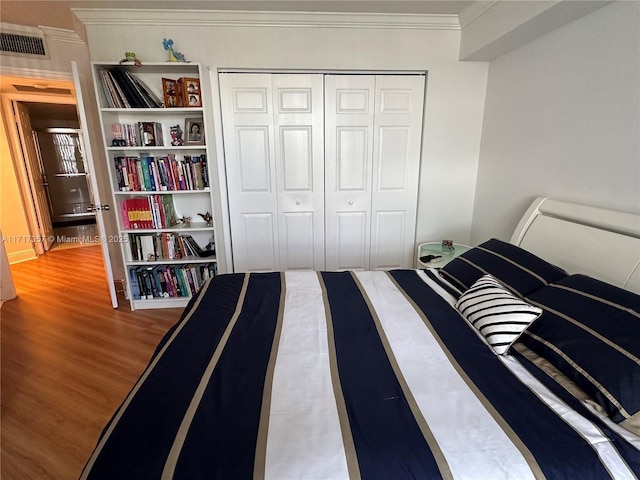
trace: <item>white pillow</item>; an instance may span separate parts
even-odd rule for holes
[[[490,275],[484,275],[473,284],[468,290],[463,293],[456,303],[456,307],[462,314],[481,334],[497,354],[504,355],[520,335],[543,311],[539,308],[531,305],[514,295],[500,284]]]

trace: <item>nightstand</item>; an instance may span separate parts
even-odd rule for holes
[[[442,242],[425,242],[427,243],[422,243],[417,246],[416,267],[419,269],[433,267],[441,267],[445,265],[450,261],[459,255],[469,250],[471,247],[464,245],[455,243],[453,244],[454,250],[453,252],[443,251]],[[422,263],[419,258],[426,255],[441,255],[441,257],[426,263]]]

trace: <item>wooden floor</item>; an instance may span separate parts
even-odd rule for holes
[[[54,250],[35,260],[11,266],[18,298],[4,303],[0,311],[1,370],[0,463],[2,480],[57,480],[78,478],[95,445],[101,430],[142,372],[161,337],[179,319],[180,309],[130,311],[128,304],[123,300],[119,309],[111,308],[99,245],[80,248]]]

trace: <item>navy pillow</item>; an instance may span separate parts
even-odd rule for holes
[[[550,283],[567,276],[566,272],[558,267],[515,245],[496,239],[491,239],[464,253],[447,264],[440,270],[447,279],[464,291],[471,287],[477,280],[486,274],[490,274],[506,287],[522,297]]]
[[[542,314],[520,337],[521,342],[548,361],[573,381],[603,407],[611,419],[637,434],[640,434],[640,295],[619,288],[584,275],[572,275],[529,295],[526,300],[544,309]]]

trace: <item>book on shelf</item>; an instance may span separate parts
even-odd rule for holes
[[[195,239],[190,235],[171,232],[162,232],[158,233],[129,233],[130,261],[152,261],[175,260],[190,258],[197,258],[208,257],[215,254],[215,250],[206,250],[202,249]]]
[[[215,263],[207,263],[205,264],[164,265],[129,267],[129,276],[131,291],[134,299],[146,300],[164,298],[190,297],[200,291],[206,282],[217,274],[217,268]]]
[[[162,157],[157,157],[145,154],[138,156],[114,156],[115,179],[119,191],[170,191],[203,190],[209,189],[209,179],[207,167],[207,159],[205,154],[195,155],[186,155],[180,158],[173,154]]]
[[[99,76],[103,96],[109,108],[158,108],[162,106],[158,98],[148,86],[133,74],[125,69],[120,67],[114,67],[109,69],[105,68],[100,69]]]
[[[162,124],[159,122],[138,122],[139,134],[140,142],[140,146],[163,146],[164,142],[162,128]]]
[[[129,198],[120,201],[120,213],[123,229],[156,229],[171,228],[178,225],[177,216],[171,195],[150,195],[146,197]]]
[[[112,139],[112,146],[125,146],[129,147],[144,146],[164,146],[163,128],[161,122],[138,122],[134,124],[126,123],[111,123]]]
[[[124,144],[120,143],[118,144],[121,146],[133,147],[141,145],[139,137],[139,128],[138,124],[112,123],[111,126],[112,130],[113,140],[124,141]],[[114,141],[111,145],[115,146]]]

